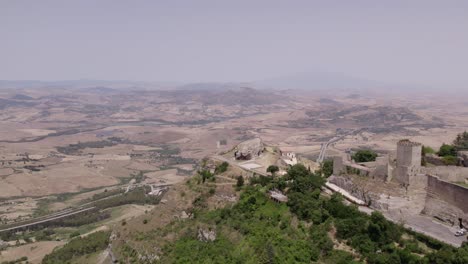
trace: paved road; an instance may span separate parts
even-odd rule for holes
[[[25,224],[4,229],[0,230],[0,233],[3,232],[20,229],[25,228],[39,224],[48,222],[56,220],[70,216],[77,214],[97,208],[93,206],[88,208],[82,209],[68,213],[53,217],[37,221],[30,223]]]
[[[342,139],[345,136],[341,136],[339,137],[335,137],[331,139],[327,142],[326,143],[322,143],[320,152],[318,157],[316,161],[318,163],[322,163],[324,160],[326,156],[326,152],[329,145],[338,141]]]

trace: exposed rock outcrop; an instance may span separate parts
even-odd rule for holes
[[[0,240],[0,250],[2,250],[6,249],[9,245],[8,243],[2,240]]]
[[[259,157],[264,150],[264,145],[261,139],[259,138],[255,138],[241,143],[236,147],[234,155],[237,160],[249,160],[255,157]]]
[[[200,228],[199,230],[198,228],[198,233],[197,237],[199,241],[206,242],[210,242],[216,240],[216,232],[213,230],[205,230]]]

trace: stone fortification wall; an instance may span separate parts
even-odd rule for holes
[[[436,176],[428,175],[427,195],[425,209],[424,207],[423,213],[438,218],[438,219],[455,225],[458,224],[458,219],[461,218],[465,226],[468,226],[468,188],[463,187],[440,179]]]
[[[468,167],[446,166],[436,166],[434,167],[423,167],[422,172],[426,174],[433,175],[437,175],[441,181],[442,180],[452,182],[465,182],[468,178]]]
[[[388,177],[388,163],[389,157],[387,156],[383,156],[381,157],[377,157],[375,164],[374,169],[371,171],[370,176],[375,179],[379,179],[383,181],[386,181]]]
[[[370,194],[368,190],[355,184],[351,179],[347,178],[348,177],[344,175],[342,176],[337,176],[333,175],[328,178],[328,182],[332,183],[341,188],[345,190],[353,196],[367,203],[367,204],[371,204],[371,201],[376,200],[378,199],[378,195],[372,194]]]
[[[461,166],[468,167],[468,151],[460,151],[458,154],[460,164],[459,165]]]

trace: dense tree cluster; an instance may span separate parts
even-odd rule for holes
[[[157,204],[161,200],[160,196],[145,195],[151,190],[149,186],[142,187],[138,187],[126,193],[105,199],[97,201],[94,204],[97,208],[102,209],[124,205],[129,204]]]
[[[99,231],[91,234],[85,237],[78,237],[73,239],[63,247],[55,250],[51,253],[45,256],[41,263],[45,264],[62,264],[71,263],[74,257],[80,256],[97,252],[104,249],[108,246],[109,242],[110,232]]]
[[[356,162],[368,162],[375,161],[378,155],[377,153],[371,150],[359,150],[354,154],[352,155],[352,159]]]

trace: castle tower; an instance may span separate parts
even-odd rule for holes
[[[403,184],[408,185],[411,183],[412,179],[420,173],[421,165],[421,159],[422,145],[416,142],[412,142],[408,140],[400,140],[397,144],[397,151],[396,168],[394,178],[399,182]]]
[[[333,175],[340,176],[344,169],[343,161],[343,157],[341,156],[336,156],[334,157],[333,158]]]

